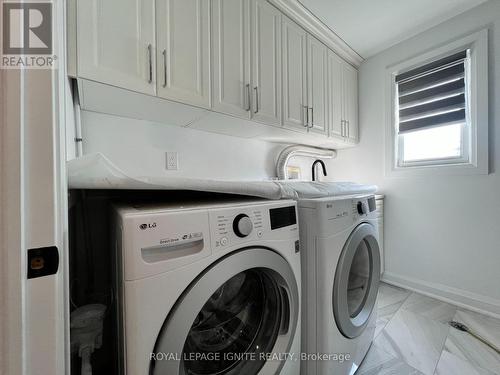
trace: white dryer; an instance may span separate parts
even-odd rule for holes
[[[302,246],[302,296],[303,300],[302,319],[302,350],[308,357],[302,363],[302,373],[309,375],[346,375],[355,373],[366,354],[374,337],[376,317],[375,307],[380,277],[380,257],[374,195],[367,196],[349,196],[303,200],[299,201],[299,218]]]
[[[243,202],[152,206],[116,206],[114,212],[117,274],[119,338],[121,349],[122,373],[128,375],[153,374],[171,375],[184,374],[281,374],[299,375],[300,363],[297,359],[300,351],[300,268],[299,235],[295,201],[243,201]]]

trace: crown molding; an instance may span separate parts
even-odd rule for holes
[[[283,12],[287,16],[304,28],[308,32],[321,41],[338,55],[352,65],[358,68],[364,59],[355,51],[342,39],[297,0],[267,0],[272,4]]]

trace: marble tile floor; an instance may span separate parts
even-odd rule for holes
[[[377,324],[374,342],[356,375],[410,375],[500,375],[500,355],[490,348],[469,334],[450,327],[447,322],[454,320],[461,322],[500,348],[500,320],[469,311],[423,295],[382,283],[379,291]]]

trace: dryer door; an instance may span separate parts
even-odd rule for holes
[[[360,335],[368,323],[372,311],[375,305],[380,277],[380,252],[375,228],[371,224],[363,223],[354,229],[344,246],[338,262],[334,282],[332,303],[336,323],[343,335],[349,338],[354,338]]]
[[[297,282],[290,266],[284,258],[271,250],[260,248],[251,248],[232,253],[218,261],[195,280],[178,301],[167,318],[157,339],[149,373],[166,375],[179,374],[270,374],[279,373],[285,361],[274,360],[268,361],[268,355],[288,352],[293,341],[297,325],[299,309],[299,298]]]

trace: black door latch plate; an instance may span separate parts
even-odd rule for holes
[[[49,275],[56,274],[58,270],[59,261],[59,257],[58,248],[55,246],[50,246],[49,247],[45,247],[29,249],[28,248],[27,270],[27,278],[29,279],[41,277]]]

